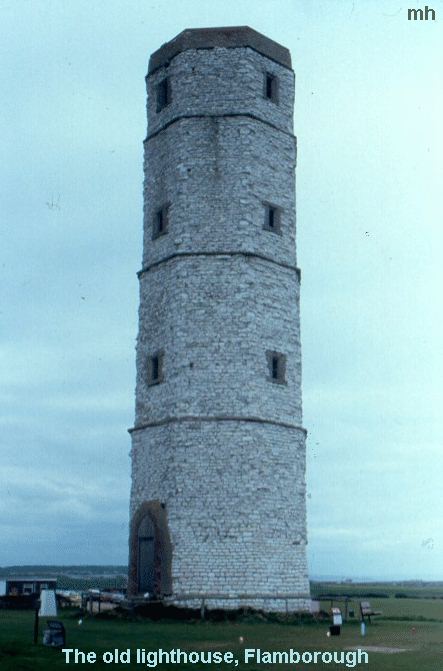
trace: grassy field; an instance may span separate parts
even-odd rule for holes
[[[382,611],[381,619],[402,619],[407,618],[414,620],[443,621],[443,583],[425,583],[421,585],[410,583],[402,583],[398,584],[388,583],[345,584],[341,583],[311,583],[311,598],[328,595],[340,597],[347,596],[351,599],[349,608],[354,610],[356,617],[359,617],[359,605],[361,601],[369,601],[374,610]],[[323,608],[327,609],[331,604],[332,599],[324,602]],[[332,602],[343,609],[343,602],[337,601]]]
[[[383,616],[367,627],[367,635],[362,639],[357,618],[343,627],[341,637],[327,638],[328,622],[297,624],[261,622],[248,620],[234,622],[152,622],[148,620],[102,619],[95,617],[84,617],[80,626],[77,614],[70,610],[63,610],[60,617],[65,624],[67,635],[67,647],[96,652],[98,660],[96,664],[66,664],[64,655],[58,650],[46,648],[40,642],[33,646],[33,612],[0,610],[0,671],[47,671],[72,668],[117,669],[140,669],[149,667],[135,664],[135,652],[138,647],[153,650],[160,648],[166,649],[232,651],[239,661],[238,671],[255,671],[278,668],[284,671],[305,671],[309,669],[348,668],[344,665],[326,664],[275,665],[271,664],[243,663],[244,647],[283,651],[294,648],[300,651],[345,650],[354,647],[367,648],[369,655],[369,664],[362,666],[373,671],[441,671],[443,667],[443,601],[429,598],[391,598],[369,599],[374,607],[383,611]],[[105,663],[100,660],[102,653],[116,649],[122,650],[131,649],[131,664]],[[190,669],[211,671],[235,667],[227,665],[200,664],[162,664],[159,669]],[[405,652],[393,652],[388,649],[403,649]]]
[[[311,594],[314,596],[321,594],[325,594],[346,595],[358,597],[366,596],[369,598],[383,595],[384,598],[416,598],[443,599],[443,582],[428,582],[406,581],[395,583],[389,582],[353,583],[345,582],[339,583],[315,582],[311,582]]]

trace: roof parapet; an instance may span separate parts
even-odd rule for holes
[[[171,40],[165,43],[151,55],[149,62],[148,75],[159,68],[169,63],[171,59],[179,53],[191,49],[207,49],[217,47],[231,48],[242,47],[249,47],[287,68],[292,69],[291,56],[289,50],[276,42],[247,26],[230,27],[186,29]]]

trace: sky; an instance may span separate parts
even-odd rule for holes
[[[139,270],[142,250],[142,142],[146,134],[144,78],[150,53],[187,27],[248,25],[290,48],[296,77],[295,132],[298,138],[297,195],[298,264],[302,271],[301,318],[303,359],[304,426],[308,429],[307,457],[308,555],[311,575],[378,579],[443,579],[443,454],[442,443],[443,317],[442,210],[443,160],[443,1],[432,1],[437,21],[407,21],[407,9],[397,0],[178,0],[137,2],[133,0],[0,0],[1,153],[0,176],[0,564],[126,564],[130,478],[128,427],[133,426]]]

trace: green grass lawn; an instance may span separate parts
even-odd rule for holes
[[[319,594],[354,595],[358,597],[373,598],[380,593],[392,598],[396,595],[400,595],[411,598],[438,598],[443,599],[443,582],[422,582],[410,581],[395,583],[391,582],[367,583],[348,582],[336,583],[321,582],[313,581],[311,584],[311,593],[313,596]]]
[[[29,611],[12,611],[0,610],[0,671],[29,671],[58,670],[70,668],[117,669],[135,669],[150,668],[134,662],[136,648],[155,649],[213,650],[232,651],[239,658],[239,671],[279,668],[283,671],[303,671],[307,669],[348,668],[342,665],[326,664],[272,665],[244,664],[243,659],[243,647],[283,651],[292,647],[298,650],[341,650],[354,646],[369,647],[369,664],[363,666],[373,671],[439,671],[443,668],[443,608],[438,622],[379,620],[367,627],[367,637],[361,638],[359,623],[355,622],[344,626],[340,637],[327,638],[328,623],[302,624],[236,622],[232,623],[194,622],[152,622],[148,620],[102,619],[95,617],[84,617],[81,626],[72,611],[62,611],[61,617],[67,630],[67,647],[96,652],[98,658],[106,651],[117,648],[121,650],[131,649],[132,664],[106,664],[100,660],[93,664],[66,664],[61,651],[44,647],[40,642],[33,646],[33,613]],[[408,614],[415,604],[424,615],[435,616],[434,601],[425,600],[420,605],[417,600],[404,600],[384,599],[382,607],[399,605]],[[194,669],[198,671],[235,668],[231,665],[214,666],[199,664],[160,665],[160,669]],[[406,652],[391,654],[370,651],[371,646],[394,648],[406,648]],[[428,612],[425,607],[426,603],[433,607]],[[45,628],[43,619],[40,629]]]
[[[376,598],[364,599],[351,598],[348,608],[353,611],[357,620],[360,615],[360,601],[369,601],[373,609],[382,613],[381,619],[399,619],[408,618],[412,620],[440,620],[443,624],[443,600],[421,599],[416,598],[412,599],[396,599],[392,598],[378,599]],[[331,604],[331,600],[322,602],[321,608],[329,612]],[[344,604],[340,601],[333,601],[334,606],[339,606],[344,613]]]

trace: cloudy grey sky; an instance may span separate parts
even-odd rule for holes
[[[443,134],[442,130],[443,2],[434,0],[437,22],[409,22],[400,1],[338,0],[177,0],[146,2],[131,0],[0,0],[1,136],[1,230],[0,373],[1,377],[0,566],[16,563],[126,563],[127,557],[130,440],[126,430],[133,422],[138,289],[136,275],[141,259],[142,205],[142,141],[146,133],[144,80],[149,54],[184,28],[247,24],[291,49],[297,80],[295,130],[298,137],[298,253],[302,274],[302,326],[305,425],[309,431],[308,460],[309,563],[313,575],[443,578],[443,514],[442,383],[443,378],[442,241]]]

